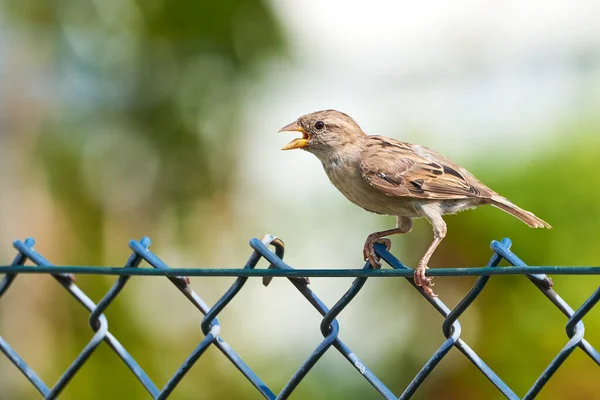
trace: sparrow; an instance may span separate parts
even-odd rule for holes
[[[551,228],[550,225],[530,212],[520,208],[482,183],[464,168],[432,149],[382,136],[367,135],[350,116],[335,110],[324,110],[304,115],[282,128],[279,132],[300,132],[302,136],[291,141],[282,150],[302,149],[313,154],[320,160],[331,183],[351,202],[372,213],[396,216],[396,228],[370,233],[363,246],[363,257],[376,269],[382,267],[374,249],[375,243],[384,243],[389,250],[391,246],[390,235],[411,232],[413,219],[424,218],[433,226],[433,240],[414,271],[414,282],[429,295],[434,296],[432,278],[426,276],[427,265],[434,252],[448,232],[443,216],[452,214],[484,205],[491,205],[516,217],[532,228]]]

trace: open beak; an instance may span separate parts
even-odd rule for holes
[[[310,139],[310,135],[300,126],[299,126],[297,122],[294,122],[289,124],[282,128],[279,132],[302,132],[302,138],[298,138],[293,140],[281,149],[284,150],[299,149],[307,147]]]

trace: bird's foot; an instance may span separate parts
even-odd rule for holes
[[[387,238],[381,238],[373,235],[369,235],[366,241],[364,246],[363,251],[364,260],[367,261],[367,259],[374,269],[380,269],[381,267],[380,259],[377,255],[373,246],[377,243],[381,243],[385,245],[387,250],[389,251],[391,247],[391,240]]]
[[[419,263],[418,267],[414,271],[414,281],[416,285],[422,287],[425,293],[433,297],[437,297],[432,290],[432,286],[434,286],[433,279],[432,277],[427,277],[425,274],[426,270],[430,268],[424,263]]]

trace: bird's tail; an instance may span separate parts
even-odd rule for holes
[[[530,227],[535,228],[546,228],[551,229],[551,227],[548,223],[537,217],[532,213],[528,211],[522,209],[515,205],[505,198],[498,195],[491,198],[491,205],[492,205],[514,216],[522,221]]]

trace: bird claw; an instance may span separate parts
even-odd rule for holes
[[[414,281],[417,286],[422,287],[423,291],[427,294],[433,297],[437,297],[437,295],[433,292],[432,288],[435,284],[432,282],[433,278],[425,276],[425,271],[430,268],[423,264],[419,264],[419,266],[415,269],[414,274]]]
[[[367,261],[370,263],[374,270],[375,269],[380,269],[381,267],[381,263],[379,258],[377,255],[373,254],[374,255],[369,255],[366,260]]]
[[[386,246],[386,250],[389,251],[391,248],[391,240],[388,238],[380,238],[375,242],[377,243],[381,243],[385,245]]]
[[[378,238],[373,236],[369,236],[366,241],[364,246],[363,251],[364,260],[370,263],[374,269],[380,269],[381,267],[380,257],[376,253],[374,247],[375,243],[381,243],[385,245],[388,252],[391,248],[391,240],[387,238]]]

